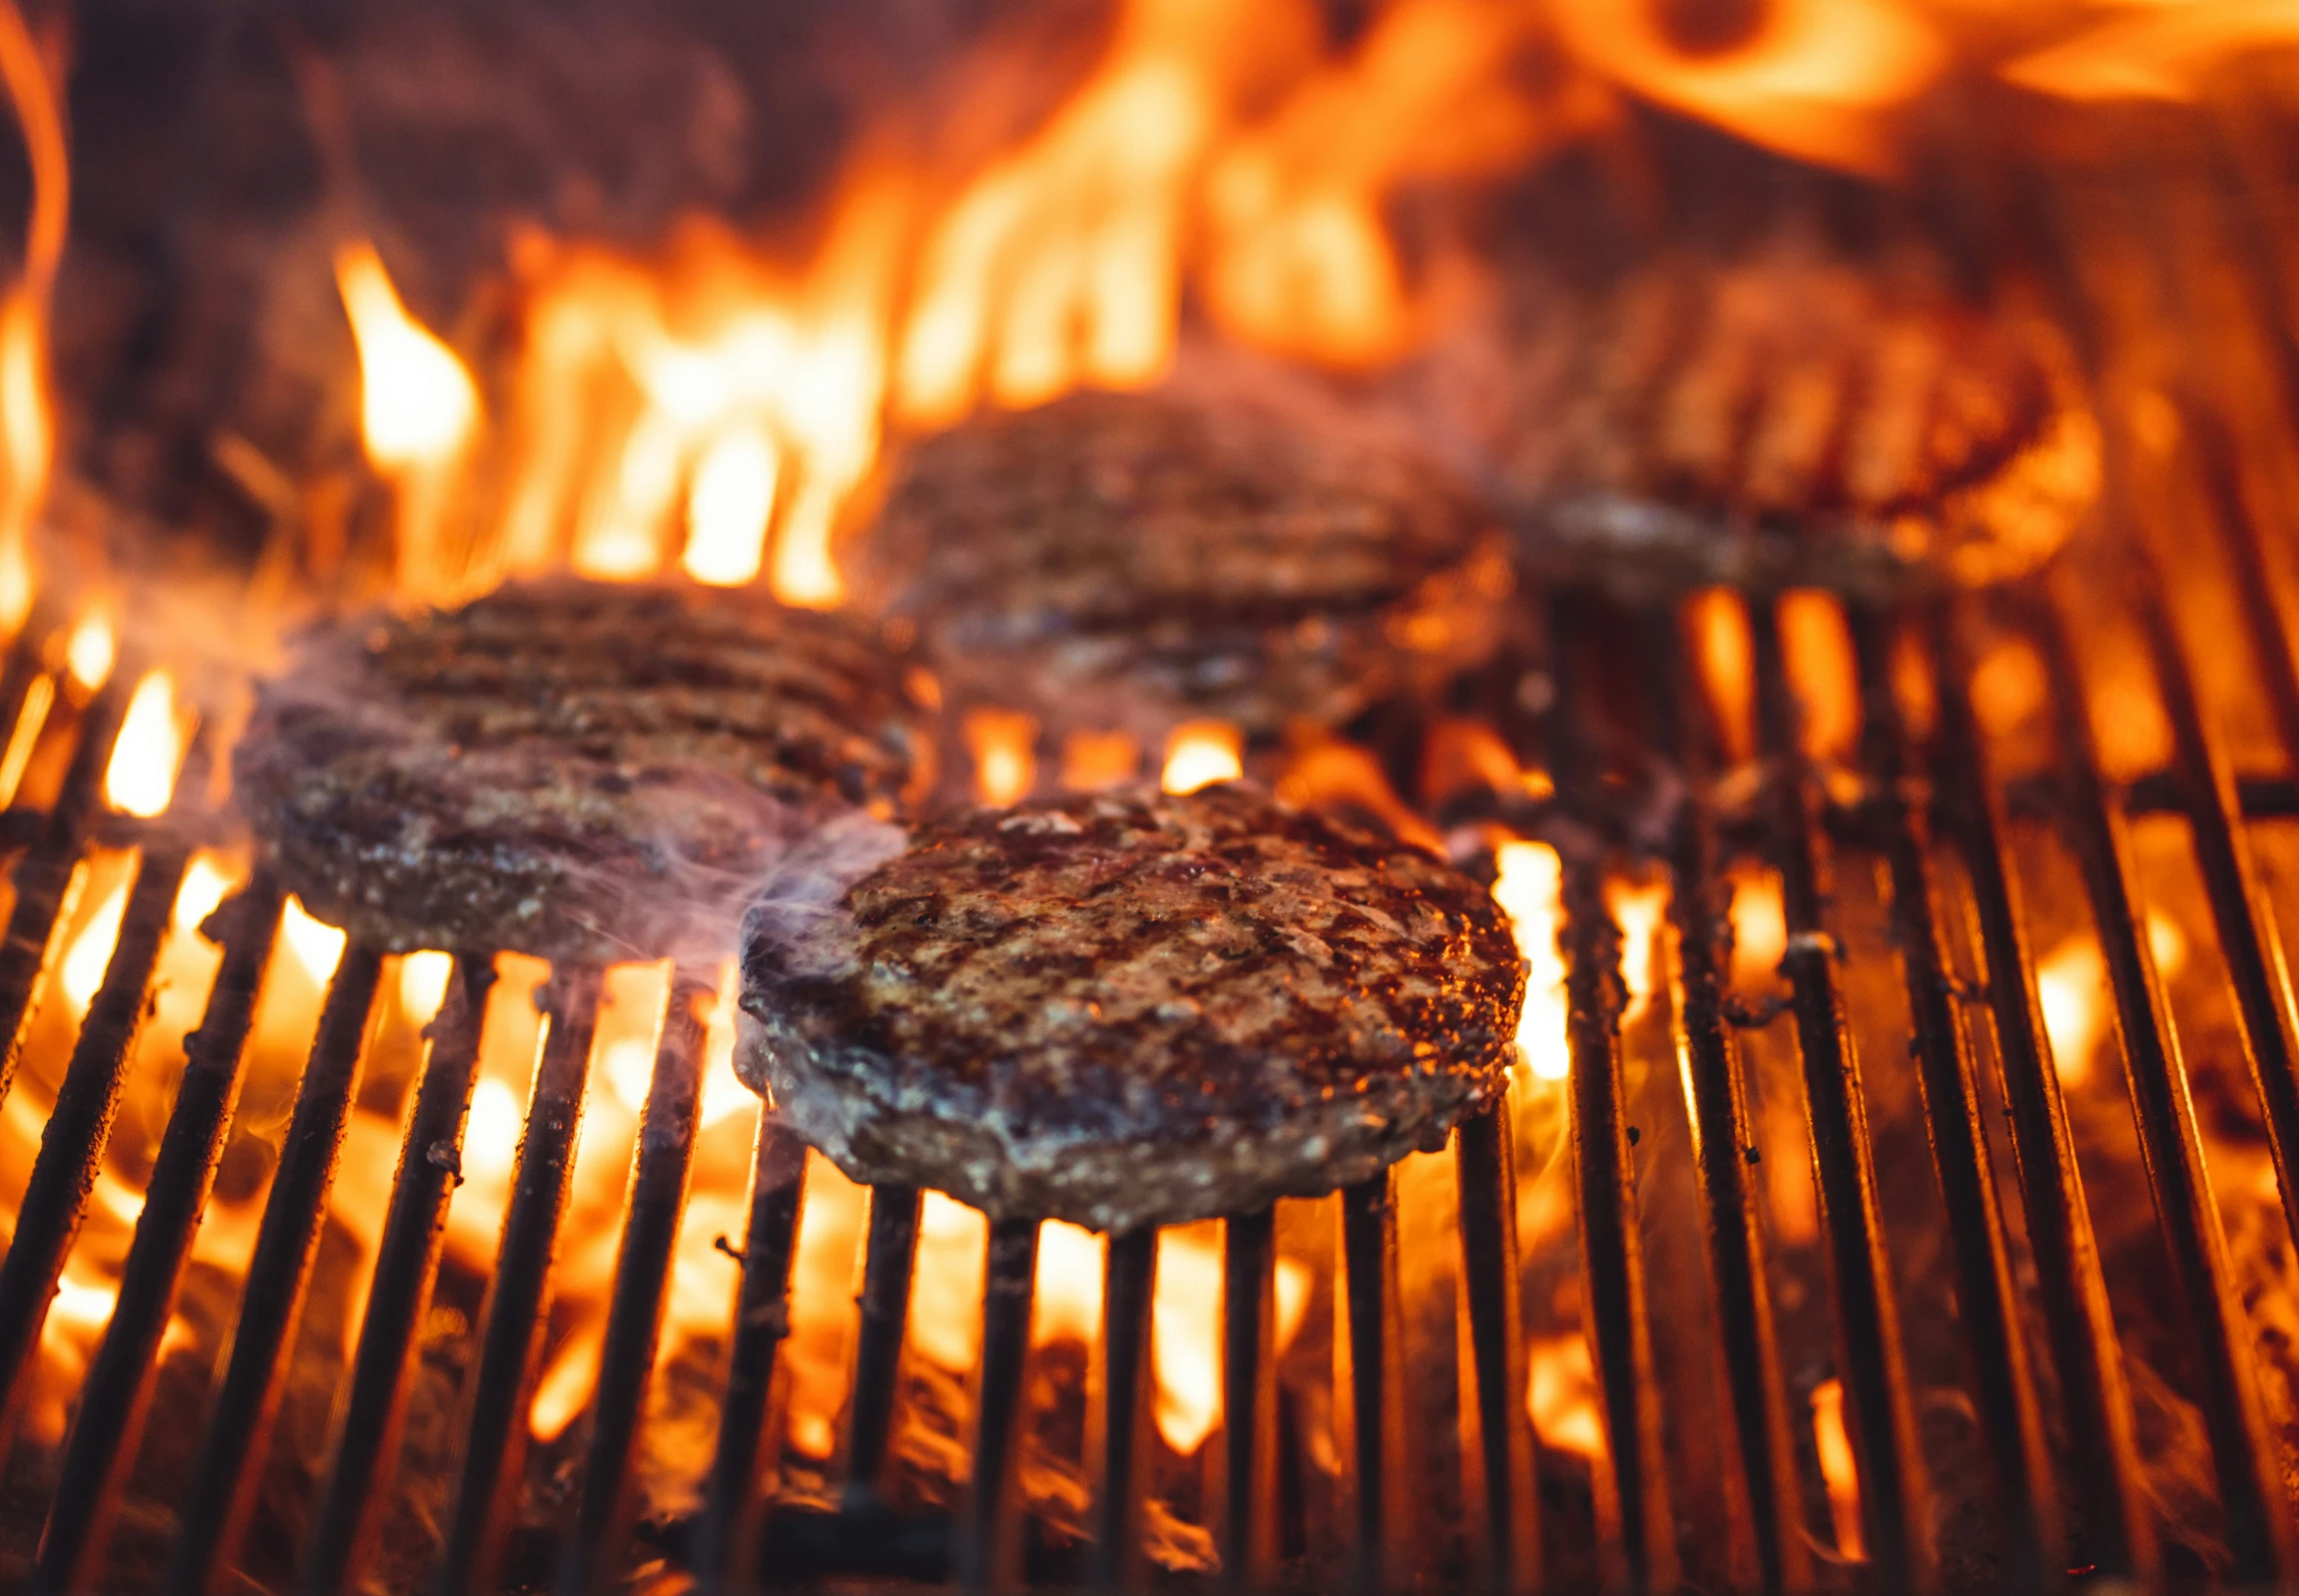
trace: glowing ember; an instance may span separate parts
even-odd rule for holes
[[[1000,805],[1013,803],[1030,793],[1036,781],[1035,756],[1036,722],[1028,716],[980,709],[967,713],[962,732],[974,760],[977,792],[983,802]]]
[[[1818,1460],[1829,1498],[1839,1555],[1848,1561],[1865,1560],[1860,1489],[1856,1461],[1844,1420],[1844,1392],[1841,1380],[1829,1379],[1814,1387],[1811,1398],[1813,1428]]]
[[[1607,1451],[1591,1355],[1585,1338],[1577,1332],[1533,1339],[1527,1343],[1528,1376],[1527,1411],[1535,1433],[1544,1446],[1592,1460],[1603,1459]]]
[[[44,502],[54,454],[54,421],[47,390],[47,315],[56,272],[64,247],[69,209],[70,172],[61,109],[41,54],[14,0],[0,0],[0,72],[25,140],[32,180],[32,212],[26,240],[24,274],[0,302],[0,629],[14,630],[30,611],[34,588],[30,543],[33,526]]]
[[[1536,1081],[1558,1081],[1570,1074],[1564,964],[1555,939],[1561,922],[1561,860],[1547,843],[1516,840],[1501,843],[1494,853],[1498,872],[1491,894],[1510,919],[1516,945],[1528,964],[1527,994],[1515,1037],[1521,1067]]]
[[[1236,780],[1242,776],[1241,739],[1236,728],[1220,722],[1196,722],[1179,727],[1169,739],[1161,780],[1165,792],[1184,795],[1220,782]]]
[[[100,610],[93,610],[83,616],[70,635],[65,648],[65,667],[72,680],[84,691],[93,691],[109,678],[117,657],[117,639],[114,625],[108,614]]]
[[[184,754],[185,741],[178,714],[173,681],[166,671],[153,671],[140,682],[132,698],[108,767],[105,789],[107,802],[117,810],[147,818],[161,814],[169,804]]]
[[[1220,1222],[1208,1221],[1167,1230],[1160,1236],[1153,1299],[1153,1356],[1156,1425],[1170,1447],[1180,1455],[1192,1455],[1220,1422],[1222,1413],[1220,1334],[1224,1294]]]

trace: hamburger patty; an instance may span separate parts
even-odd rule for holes
[[[1228,783],[1179,798],[1141,787],[953,814],[922,826],[882,863],[794,861],[745,921],[740,1070],[813,1143],[857,1180],[927,1184],[998,1215],[1049,1217],[1119,1231],[1255,1209],[1282,1195],[1320,1193],[1371,1175],[1413,1149],[1438,1146],[1448,1129],[1501,1091],[1525,982],[1503,915],[1481,886],[1436,858]]]
[[[387,948],[507,949],[556,958],[594,960],[723,950],[750,891],[784,849],[827,819],[860,805],[888,809],[912,779],[914,738],[897,671],[867,630],[836,616],[783,608],[752,592],[557,579],[506,587],[454,612],[359,616],[311,630],[292,643],[285,671],[260,687],[256,716],[234,759],[238,800],[281,879],[317,916]]]
[[[958,701],[1032,713],[1056,732],[1127,730],[1153,745],[1179,721],[1213,717],[1272,732],[1297,719],[1335,726],[1384,698],[1429,689],[1489,652],[1511,581],[1504,545],[1450,476],[1405,443],[1324,399],[1262,385],[1177,385],[1149,394],[1077,393],[1032,410],[986,413],[914,445],[902,461],[882,511],[850,562],[862,602],[914,626],[926,659]]]
[[[1878,599],[1945,585],[1994,585],[2038,567],[2062,545],[2098,494],[2098,434],[2061,339],[2041,322],[1962,304],[1915,265],[1848,262],[1801,243],[1776,243],[1739,260],[1680,253],[1583,292],[1527,275],[1497,318],[1465,329],[1409,377],[1409,403],[1479,440],[1533,572],[1601,582],[1638,600],[1694,584],[1817,585]]]

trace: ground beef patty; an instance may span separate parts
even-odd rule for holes
[[[2098,494],[2098,435],[2061,339],[2041,322],[1961,302],[1918,263],[1855,262],[1794,240],[1734,258],[1683,252],[1586,289],[1528,272],[1405,378],[1412,410],[1479,443],[1530,570],[1545,576],[1596,580],[1637,600],[1697,584],[1818,585],[1881,600],[1932,587],[1993,585],[2036,568],[2061,546]]]
[[[829,817],[859,806],[889,806],[912,779],[915,741],[898,673],[866,628],[833,615],[784,608],[755,592],[558,579],[506,587],[459,610],[401,617],[375,613],[316,628],[292,643],[285,671],[261,687],[255,718],[234,759],[238,801],[280,877],[318,916],[388,948],[504,949],[586,961],[726,948],[744,903],[780,853]]]
[[[1335,726],[1386,697],[1429,689],[1489,652],[1511,581],[1504,543],[1451,477],[1391,431],[1374,429],[1329,398],[1259,378],[1214,384],[1182,381],[1150,394],[1078,393],[1031,410],[985,413],[908,449],[880,514],[848,561],[862,602],[914,627],[925,658],[958,701],[1032,713],[1053,732],[1127,730],[1154,746],[1176,722],[1213,717],[1272,732],[1298,719]]]
[[[1141,787],[955,814],[917,828],[905,848],[865,872],[798,866],[770,888],[745,922],[740,1069],[807,1138],[856,1179],[930,1185],[998,1215],[1054,1217],[1115,1231],[1242,1211],[1365,1178],[1412,1150],[1439,1145],[1446,1130],[1501,1091],[1525,982],[1502,914],[1482,887],[1436,858],[1228,783],[1179,798]]]

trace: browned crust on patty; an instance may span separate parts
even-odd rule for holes
[[[745,925],[741,1069],[800,1131],[858,1181],[923,1183],[999,1215],[1050,1217],[1117,1230],[1255,1209],[1282,1195],[1316,1193],[1365,1177],[1444,1132],[1501,1091],[1524,986],[1521,964],[1502,915],[1482,887],[1437,858],[1231,784],[1179,798],[1141,787],[953,814],[917,828],[906,849],[851,882],[771,889]]]
[[[849,561],[864,603],[912,623],[929,662],[959,701],[1028,712],[1057,732],[1127,730],[1153,743],[1179,721],[1213,717],[1272,732],[1298,719],[1333,726],[1388,697],[1428,691],[1490,651],[1512,580],[1503,543],[1453,479],[1394,432],[1375,429],[1326,397],[1253,384],[1215,389],[1185,382],[1153,393],[1077,393],[1031,410],[985,413],[907,450],[879,515]]]
[[[1880,600],[1928,589],[1998,585],[2040,567],[2063,545],[2092,507],[2099,489],[2098,434],[2065,340],[2038,318],[1960,302],[1920,261],[1849,261],[1805,240],[1782,240],[1735,258],[1682,251],[1591,288],[1531,274],[1514,283],[1501,306],[1408,375],[1415,402],[1477,441],[1517,530],[1527,567],[1544,576],[1596,580],[1637,600],[1708,582],[1759,588],[1812,584]]]
[[[260,687],[257,713],[234,758],[238,801],[281,880],[317,916],[387,948],[507,949],[569,960],[672,956],[728,945],[744,901],[781,852],[826,819],[859,806],[889,807],[912,780],[917,741],[898,675],[868,628],[838,616],[784,608],[756,592],[556,579],[508,586],[456,611],[357,616],[312,630],[293,642],[285,670]]]

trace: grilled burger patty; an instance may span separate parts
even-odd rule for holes
[[[927,661],[959,701],[1033,713],[1054,732],[1127,730],[1153,744],[1181,720],[1215,718],[1273,731],[1296,719],[1334,726],[1388,696],[1430,688],[1489,652],[1511,579],[1504,545],[1452,478],[1389,431],[1374,431],[1330,400],[1264,385],[1174,385],[1150,394],[1077,393],[1029,411],[985,413],[910,448],[879,516],[848,563],[863,603],[913,625]]]
[[[2060,547],[2098,494],[2098,434],[2061,340],[2042,323],[1962,304],[1916,266],[1849,262],[1806,245],[1776,244],[1736,260],[1681,253],[1584,293],[1550,281],[1520,281],[1496,327],[1485,321],[1431,357],[1413,379],[1437,383],[1412,400],[1481,440],[1531,570],[1600,581],[1637,599],[1696,584],[1818,585],[1877,599],[1942,585],[1992,585],[2035,569]]]
[[[387,948],[509,949],[555,958],[596,960],[723,949],[750,892],[781,851],[829,817],[862,805],[889,806],[911,780],[915,742],[898,672],[867,629],[836,616],[784,608],[751,592],[557,579],[506,587],[454,612],[360,616],[312,630],[293,642],[285,671],[261,687],[255,718],[234,759],[238,801],[280,877],[317,916]]]
[[[1228,783],[1179,798],[1141,787],[953,814],[918,827],[904,848],[862,873],[795,867],[766,892],[745,923],[739,1071],[854,1179],[935,1186],[996,1215],[1052,1217],[1116,1231],[1241,1211],[1363,1179],[1412,1150],[1439,1145],[1447,1129],[1500,1092],[1525,986],[1519,958],[1498,907],[1478,884],[1436,858]]]

